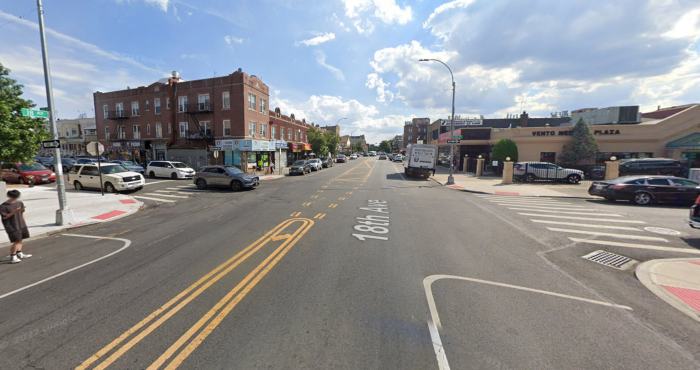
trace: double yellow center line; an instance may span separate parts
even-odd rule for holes
[[[203,276],[184,290],[80,364],[75,369],[88,369],[94,365],[94,369],[103,369],[108,367],[210,287],[227,275],[246,260],[268,244],[280,242],[279,246],[248,274],[150,365],[147,369],[157,369],[163,366],[167,369],[175,369],[192,353],[235,307],[269,272],[310,229],[314,225],[314,221],[304,218],[292,218],[284,221],[269,231],[260,238]]]

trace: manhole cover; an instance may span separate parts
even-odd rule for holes
[[[681,235],[681,232],[671,229],[659,227],[644,227],[644,230],[654,233],[664,235],[673,236],[677,236]]]
[[[602,265],[608,266],[616,269],[623,270],[628,268],[638,261],[631,258],[610,252],[602,250],[597,250],[581,257],[583,258]]]

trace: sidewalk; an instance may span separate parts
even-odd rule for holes
[[[55,212],[58,208],[57,192],[55,188],[41,186],[31,187],[12,187],[22,192],[20,200],[24,202],[26,209],[25,218],[32,238],[64,229],[95,223],[110,221],[133,214],[141,208],[143,203],[127,195],[119,194],[106,194],[102,196],[99,192],[87,191],[66,191],[68,207],[72,212],[72,218],[66,221],[66,225],[60,226],[55,225]],[[0,223],[0,247],[9,244],[9,239]],[[4,193],[3,198],[0,202],[4,202]]]
[[[448,186],[453,189],[479,193],[501,195],[530,196],[554,197],[595,198],[588,194],[588,189],[590,185],[590,181],[583,181],[578,184],[568,184],[547,182],[531,183],[516,183],[503,185],[501,177],[476,177],[472,174],[456,173],[454,175],[455,184]],[[448,174],[447,170],[443,169],[438,169],[432,179],[443,185],[447,182]]]
[[[669,304],[697,321],[700,321],[700,259],[696,258],[676,258],[674,259],[660,259],[647,261],[638,265],[635,272],[637,277],[643,285],[660,298]]]

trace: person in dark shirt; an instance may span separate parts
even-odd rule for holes
[[[22,248],[22,240],[30,237],[23,215],[25,211],[24,203],[19,200],[21,193],[17,190],[11,190],[7,192],[8,199],[4,203],[0,204],[0,218],[7,234],[12,244],[10,255],[10,263],[19,263],[24,259],[29,258],[33,255],[23,253]]]

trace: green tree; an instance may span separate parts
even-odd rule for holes
[[[22,98],[22,86],[9,77],[9,70],[0,63],[0,161],[15,162],[29,162],[37,152],[42,140],[48,140],[49,135],[44,127],[42,119],[35,119],[20,116],[20,108],[31,108],[35,106],[32,101]]]
[[[379,150],[384,152],[386,153],[390,153],[392,152],[392,148],[391,144],[392,144],[391,140],[385,140],[381,142],[379,146]]]
[[[351,147],[353,152],[364,152],[364,148],[362,144],[358,142],[357,142],[351,145]]]
[[[340,138],[333,132],[327,130],[324,134],[326,143],[327,151],[333,155],[335,156],[337,154],[337,150]]]
[[[509,139],[500,139],[494,146],[492,150],[492,160],[505,161],[508,156],[514,162],[518,160],[518,150],[517,146],[515,142]]]
[[[327,156],[328,152],[326,137],[323,131],[312,126],[307,132],[307,140],[311,145],[313,152],[319,157]]]
[[[582,119],[579,119],[572,131],[572,138],[571,142],[565,144],[562,149],[561,162],[565,164],[572,165],[589,163],[595,161],[596,154],[598,151],[597,143],[588,126]]]

